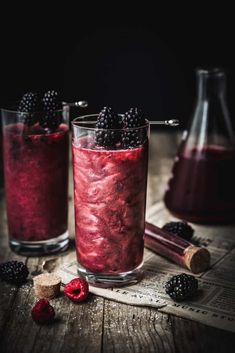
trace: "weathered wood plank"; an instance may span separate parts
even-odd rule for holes
[[[56,352],[67,353],[83,353],[87,352],[92,353],[97,353],[101,352],[102,337],[103,323],[103,309],[104,299],[93,296],[90,296],[88,302],[80,304],[75,304],[70,302],[66,298],[66,306],[64,302],[65,307],[64,310],[69,312],[69,317],[66,323],[66,329],[62,345],[59,351]],[[49,350],[43,350],[43,352],[47,353]],[[40,352],[39,350],[34,352]]]
[[[172,329],[174,341],[176,347],[176,351],[180,353],[190,352],[191,353],[203,353],[207,352],[226,353],[234,352],[235,342],[235,334],[231,332],[226,331],[217,329],[191,321],[181,318],[175,316],[171,316]]]
[[[8,316],[3,327],[0,338],[2,348],[4,353],[8,353],[12,352],[17,353],[52,352],[100,352],[101,348],[103,312],[103,298],[97,298],[91,295],[87,302],[80,304],[73,303],[68,298],[63,295],[63,289],[60,297],[52,300],[51,303],[55,309],[56,313],[56,319],[53,324],[44,326],[39,326],[31,320],[31,310],[36,300],[32,286],[32,281],[29,280],[27,284],[19,288],[10,304],[9,308],[4,301],[3,305],[6,309]],[[45,257],[38,258],[28,258],[27,263],[31,273],[35,274],[40,273]],[[58,265],[69,260],[69,252],[60,257],[56,263]],[[13,287],[7,285],[3,292],[7,296]]]
[[[32,281],[29,279],[26,284],[20,287],[17,291],[13,302],[10,308],[8,308],[8,316],[2,331],[0,337],[2,352],[6,353],[11,352],[19,353],[22,352],[30,352],[34,344],[35,339],[40,327],[36,327],[35,330],[31,317],[31,309],[34,303],[34,298],[32,286]],[[36,267],[37,269],[38,260],[36,257],[32,262],[30,269],[32,268],[34,271]],[[7,288],[5,286],[5,294],[9,293],[13,287]]]
[[[11,311],[11,308],[16,298],[18,290],[18,288],[9,284],[0,281],[0,336],[1,338],[1,333],[4,328],[6,321],[8,321],[8,318]],[[1,254],[0,259],[1,257],[1,262],[12,260],[16,260],[25,262],[25,258],[18,256],[14,255],[8,248],[8,250],[1,248],[0,252]]]
[[[4,196],[2,190],[0,193],[0,253],[0,262],[3,262],[12,260],[16,260],[21,261],[25,263],[27,258],[14,254],[10,249],[8,243],[7,225],[6,221],[5,202]],[[5,325],[9,318],[10,312],[11,314],[11,309],[17,296],[18,288],[15,286],[10,285],[1,281],[0,282],[0,337],[1,337],[5,328]],[[1,338],[0,341],[1,343]]]
[[[168,353],[175,351],[171,329],[171,324],[168,319],[168,316],[160,313],[153,309],[139,307],[135,307],[113,302],[106,300],[105,302],[104,321],[103,344],[103,352],[106,353],[131,352],[135,353],[144,352]]]

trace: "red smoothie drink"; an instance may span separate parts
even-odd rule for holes
[[[75,187],[75,205],[77,253],[79,263],[84,267],[92,271],[104,273],[117,273],[130,271],[141,265],[143,258],[143,251],[145,216],[146,184],[147,180],[147,162],[148,148],[147,144],[137,148],[129,150],[113,150],[108,151],[91,149],[86,147],[86,141],[82,140],[79,144],[73,143],[74,189]]]
[[[140,269],[143,261],[145,217],[148,153],[148,141],[146,135],[142,134],[144,138],[128,148],[125,143],[129,137],[122,138],[120,130],[113,130],[109,136],[107,131],[86,128],[73,126],[73,128],[85,133],[78,134],[74,133],[72,149],[73,153],[74,188],[75,218],[76,247],[78,263],[78,271],[97,285],[110,286],[130,280],[132,274]],[[125,141],[122,145],[118,139]]]
[[[24,94],[17,108],[13,110],[2,110],[4,171],[6,204],[10,246],[13,251],[25,256],[44,255],[65,250],[69,245],[67,220],[68,208],[68,184],[69,118],[68,110],[63,107],[58,93],[53,90],[47,92],[42,96],[33,92],[28,92]]]
[[[68,128],[65,124],[61,124],[57,131],[49,134],[43,134],[42,129],[38,126],[28,128],[24,127],[24,133],[22,134],[23,124],[13,124],[6,127],[4,131],[4,146],[5,184],[8,222],[10,237],[17,240],[30,242],[47,240],[63,234],[67,229],[67,202],[68,164]]]

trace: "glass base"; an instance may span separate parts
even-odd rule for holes
[[[69,245],[69,235],[67,230],[66,232],[59,236],[58,237],[42,241],[35,241],[29,242],[12,239],[11,238],[9,242],[11,250],[18,254],[25,256],[36,256],[52,254],[59,252],[66,251]]]
[[[107,288],[120,287],[137,283],[138,282],[143,279],[144,275],[144,271],[142,269],[143,263],[132,271],[125,272],[117,274],[111,274],[95,273],[88,270],[83,267],[78,263],[77,266],[78,274],[86,278],[90,285],[98,287]]]

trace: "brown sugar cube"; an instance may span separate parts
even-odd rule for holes
[[[55,274],[50,273],[46,273],[37,276],[33,278],[35,295],[39,298],[44,298],[51,299],[59,295],[60,293],[61,278]]]

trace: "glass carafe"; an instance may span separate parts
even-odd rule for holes
[[[204,224],[229,223],[235,222],[235,143],[234,134],[226,103],[226,77],[225,73],[222,69],[215,68],[211,69],[197,69],[197,83],[198,87],[197,100],[192,120],[188,131],[184,131],[182,142],[174,163],[171,176],[165,193],[164,200],[166,206],[172,214],[181,219]]]

